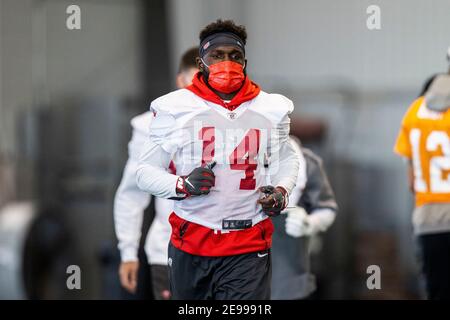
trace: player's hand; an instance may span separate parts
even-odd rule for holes
[[[259,187],[259,191],[263,194],[261,198],[256,202],[261,205],[263,210],[268,216],[273,217],[279,215],[284,208],[287,206],[288,198],[287,192],[282,188],[280,187],[267,186]]]
[[[132,261],[128,262],[122,262],[120,265],[119,270],[119,274],[121,285],[129,292],[134,294],[136,292],[138,275],[139,263],[138,261]]]
[[[312,235],[312,227],[308,219],[308,215],[306,211],[301,207],[298,206],[294,208],[289,208],[287,211],[287,217],[285,221],[285,230],[288,235],[296,238],[306,236]]]
[[[186,195],[186,197],[204,195],[209,194],[211,188],[215,183],[215,177],[214,173],[211,169],[215,166],[216,162],[215,162],[204,167],[199,167],[194,169],[189,175],[180,177],[177,183],[177,193],[180,193]]]

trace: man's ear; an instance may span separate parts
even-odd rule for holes
[[[204,69],[204,65],[200,57],[196,57],[196,61],[197,67],[200,71],[201,72],[203,73]]]
[[[245,59],[244,63],[244,67],[243,70],[245,76],[247,73],[247,66],[248,62],[247,59]]]
[[[182,73],[178,73],[176,77],[176,87],[179,89],[183,88],[185,86],[183,82],[183,77]]]

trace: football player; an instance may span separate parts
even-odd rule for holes
[[[311,238],[328,229],[334,221],[338,207],[333,192],[322,164],[322,159],[307,148],[301,148],[300,142],[296,138],[292,137],[294,144],[301,149],[306,166],[301,164],[296,186],[292,192],[287,210],[279,217],[273,220],[275,228],[272,251],[273,265],[272,290],[272,299],[280,299],[289,300],[309,298],[316,288],[316,282],[310,267],[310,242]]]
[[[151,199],[149,194],[141,191],[136,184],[135,172],[138,164],[138,159],[142,149],[148,137],[153,115],[150,110],[131,119],[131,124],[133,129],[132,138],[128,145],[129,151],[129,157],[124,170],[121,182],[116,193],[114,203],[114,210],[115,228],[122,260],[119,270],[120,281],[123,287],[131,293],[136,292],[138,277],[139,262],[138,257],[138,250],[141,234],[144,211],[149,204]],[[145,250],[151,269],[153,293],[155,299],[168,299],[170,296],[167,263],[167,246],[170,236],[170,226],[168,222],[168,216],[173,210],[173,200],[155,198],[155,216],[148,232],[145,244]],[[190,85],[193,77],[198,71],[196,61],[198,54],[198,46],[185,51],[181,59],[176,79],[177,88],[182,88]],[[169,169],[174,170],[173,166]]]
[[[299,155],[288,140],[290,125],[289,115],[293,109],[293,103],[283,95],[266,93],[247,76],[246,44],[247,36],[245,27],[236,25],[232,20],[217,20],[204,28],[200,33],[199,57],[197,61],[200,72],[194,76],[192,86],[172,92],[153,101],[150,108],[156,115],[151,127],[150,138],[141,156],[141,163],[136,172],[137,184],[142,190],[159,197],[177,199],[169,219],[172,229],[168,260],[171,291],[174,299],[270,299],[271,262],[270,255],[273,226],[270,217],[278,215],[287,205],[288,195],[295,185],[299,168]],[[172,158],[178,171],[174,175],[166,171]],[[272,185],[265,185],[267,175],[271,177]],[[267,158],[270,164],[269,168],[263,168]]]
[[[434,78],[424,94],[413,102],[404,116],[394,149],[396,153],[406,158],[408,165],[409,187],[415,195],[415,208],[413,214],[414,231],[417,237],[421,253],[422,271],[425,277],[428,299],[450,299],[450,159],[450,74],[441,74]]]

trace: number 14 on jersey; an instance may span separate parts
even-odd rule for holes
[[[243,171],[243,177],[240,182],[239,189],[244,190],[254,190],[256,187],[255,170],[257,170],[258,164],[258,158],[260,150],[261,138],[261,130],[257,129],[249,129],[240,141],[234,146],[234,150],[227,155],[227,159],[223,159],[225,163],[229,164],[231,170],[239,170]],[[221,145],[224,146],[224,140],[229,138],[229,133],[227,136],[218,138],[218,133],[215,127],[202,127],[199,132],[199,139],[203,141],[202,150],[202,166],[213,161],[215,157],[217,145]]]

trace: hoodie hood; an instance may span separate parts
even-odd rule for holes
[[[201,72],[198,72],[193,78],[192,84],[186,88],[195,94],[203,99],[217,104],[222,106],[231,111],[235,109],[244,102],[251,100],[257,96],[261,91],[259,86],[255,83],[250,80],[248,76],[245,77],[244,84],[234,97],[229,103],[224,102],[221,98],[208,87],[204,80]]]

